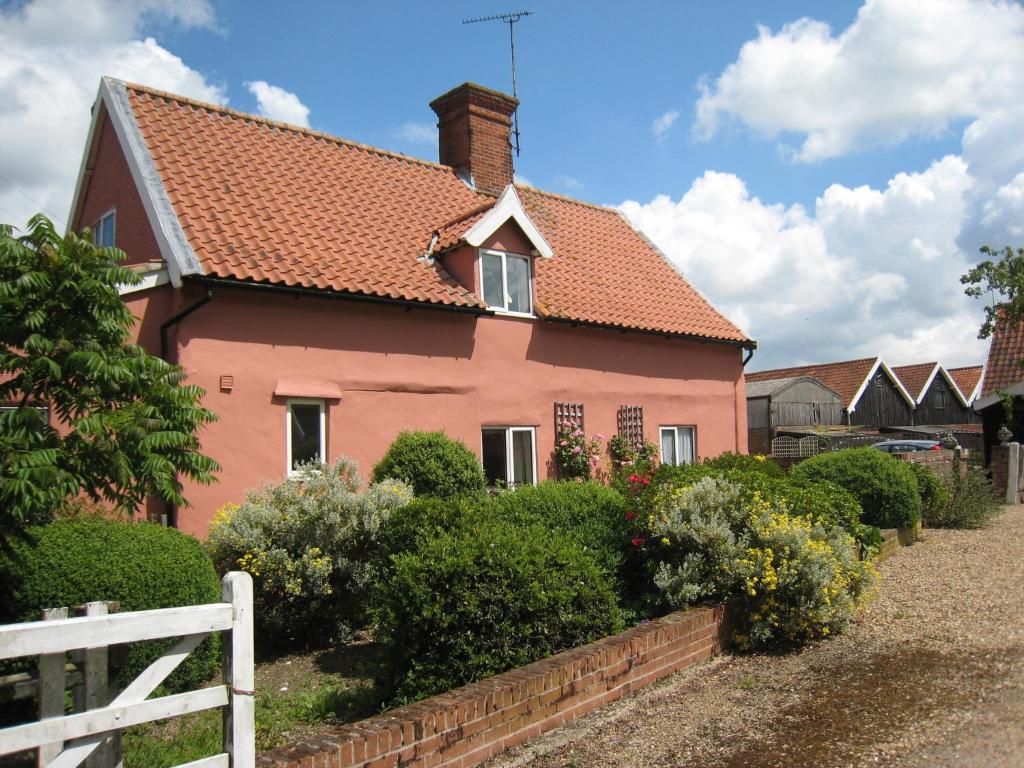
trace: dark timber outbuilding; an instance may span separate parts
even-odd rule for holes
[[[811,376],[796,376],[751,382],[746,385],[748,424],[748,446],[751,453],[769,453],[777,426],[838,425],[844,423],[842,397],[836,392]]]

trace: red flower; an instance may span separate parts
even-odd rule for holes
[[[641,479],[642,484],[645,486],[649,486],[651,482],[652,481],[648,478],[645,477]]]
[[[630,521],[634,520],[635,516],[635,512],[631,511],[626,512],[626,521]]]
[[[632,474],[628,480],[632,483],[636,483],[640,482],[640,477],[636,474]]]
[[[645,543],[645,538],[638,536],[632,538],[631,542],[632,542],[633,546],[640,547]]]

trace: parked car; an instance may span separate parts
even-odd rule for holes
[[[872,447],[888,453],[906,453],[922,451],[941,450],[942,448],[940,441],[934,440],[889,440],[872,444]]]

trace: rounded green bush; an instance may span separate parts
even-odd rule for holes
[[[482,493],[486,487],[486,481],[479,458],[461,442],[448,437],[442,432],[409,431],[400,433],[373,470],[372,477],[373,482],[379,482],[387,478],[402,480],[410,485],[417,496],[451,497],[460,495]]]
[[[8,552],[0,555],[0,623],[38,620],[44,608],[80,605],[92,601],[117,601],[124,612],[219,602],[221,589],[215,569],[201,542],[174,529],[143,522],[124,522],[95,517],[80,517],[28,529],[28,539],[17,544]],[[170,692],[198,687],[209,680],[219,664],[219,640],[216,635],[203,642],[164,683]],[[169,647],[171,639],[131,644],[119,677],[125,685]]]
[[[611,578],[618,579],[623,564],[623,549],[628,540],[626,521],[626,501],[620,493],[597,482],[546,481],[534,486],[522,486],[511,492],[496,495],[489,502],[497,517],[529,524],[535,522],[551,529],[561,530],[584,549]]]
[[[802,462],[791,470],[791,477],[832,482],[849,491],[860,503],[863,511],[862,522],[883,528],[912,527],[920,520],[921,500],[914,472],[906,463],[874,448],[857,448],[819,454]]]
[[[942,479],[933,471],[924,465],[913,462],[908,462],[909,467],[914,473],[922,503],[922,516],[927,523],[939,518],[949,502],[950,498],[949,491]]]
[[[620,630],[622,621],[616,597],[604,572],[582,548],[561,531],[537,524],[524,525],[484,515],[470,517],[456,530],[429,533],[414,550],[395,555],[391,575],[378,586],[375,613],[378,640],[382,643],[385,671],[381,681],[396,701],[422,698],[566,650]]]

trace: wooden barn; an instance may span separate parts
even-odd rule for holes
[[[760,381],[748,381],[746,388],[748,427],[748,448],[751,453],[768,454],[771,449],[771,440],[775,437],[777,427],[821,425],[839,425],[844,423],[843,401],[839,394],[811,376],[794,376]]]
[[[916,403],[898,378],[880,357],[875,357],[831,363],[761,371],[747,374],[748,404],[750,387],[759,383],[804,377],[812,378],[839,395],[842,404],[841,423],[851,426],[878,427],[912,425]]]
[[[971,402],[968,398],[971,393],[962,392],[953,375],[936,362],[892,367],[893,371],[907,390],[915,400],[914,425],[944,426],[954,426],[980,423],[980,419],[971,406]]]

